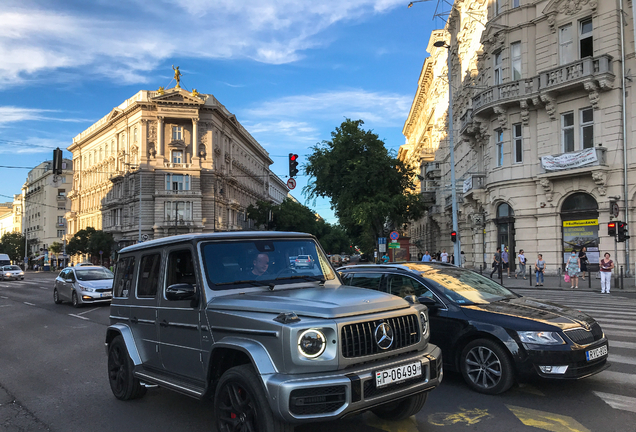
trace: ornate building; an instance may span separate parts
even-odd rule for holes
[[[178,86],[172,89],[155,91],[141,91],[115,108],[106,116],[76,137],[68,148],[73,155],[75,171],[71,195],[71,210],[67,215],[70,235],[89,226],[113,233],[120,247],[137,241],[168,236],[178,233],[222,231],[252,228],[253,224],[246,216],[246,207],[260,199],[281,203],[288,192],[283,182],[270,171],[269,166],[273,163],[266,151],[213,95],[185,91]]]
[[[610,219],[610,200],[620,196],[618,220],[626,220],[625,207],[632,213],[635,189],[634,180],[633,109],[634,102],[629,91],[632,81],[626,81],[624,101],[622,78],[626,70],[636,70],[634,58],[634,34],[620,29],[632,24],[631,2],[624,2],[626,9],[622,14],[616,2],[601,2],[593,0],[457,0],[452,8],[442,37],[439,30],[433,33],[431,41],[443,38],[451,46],[455,154],[459,207],[460,238],[470,266],[488,265],[497,246],[508,246],[513,254],[522,248],[532,261],[541,252],[554,272],[563,262],[565,255],[586,245],[591,263],[597,263],[599,250],[614,253],[614,242],[605,229]],[[433,239],[441,237],[443,246],[450,247],[450,192],[445,186],[449,183],[448,144],[443,139],[432,163],[409,151],[405,158],[423,168],[420,177],[427,179],[427,166],[432,174],[439,164],[441,173],[435,201],[427,217],[412,224],[411,234],[425,249],[440,249]],[[431,101],[431,94],[418,90],[404,130],[409,145],[414,151],[421,140],[421,131],[434,125],[437,120],[420,107],[447,105],[448,95],[442,92]],[[436,88],[436,81],[445,81],[446,48],[433,48],[429,45],[430,58],[424,62],[440,67],[439,72],[428,74],[419,88]],[[627,243],[619,243],[618,263],[624,264]]]

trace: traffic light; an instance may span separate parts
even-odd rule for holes
[[[298,164],[298,156],[299,155],[290,153],[289,156],[289,177],[291,178],[295,177],[298,173],[299,172],[297,168]]]
[[[451,234],[451,239],[454,244],[457,240],[457,233],[456,231],[452,231]]]
[[[624,242],[625,240],[630,238],[628,230],[628,226],[627,223],[623,222],[618,222],[618,237],[617,241],[620,242]]]
[[[608,225],[608,236],[612,237],[616,237],[616,222],[609,222]]]
[[[53,150],[53,174],[56,175],[61,175],[62,173],[62,167],[63,151],[58,148],[57,148]]]

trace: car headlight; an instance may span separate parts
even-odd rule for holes
[[[20,275],[24,275],[24,272],[20,272]]]
[[[298,339],[298,350],[304,357],[311,358],[315,358],[321,355],[325,351],[326,345],[326,340],[325,336],[321,331],[314,329],[308,329],[301,333]]]
[[[89,292],[93,292],[95,291],[94,288],[87,287],[82,285],[79,285],[79,287],[82,291]]]
[[[5,276],[9,276],[9,277],[13,275],[10,273],[6,273]]]
[[[519,339],[520,337],[521,342],[533,344],[548,345],[560,345],[565,343],[561,336],[557,332],[537,331],[518,331]]]
[[[420,318],[422,331],[422,335],[425,336],[427,334],[429,326],[427,313],[421,310],[420,314]]]

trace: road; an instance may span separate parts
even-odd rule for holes
[[[68,304],[54,305],[52,298],[53,275],[27,273],[27,281],[0,281],[0,431],[153,431],[194,431],[213,430],[212,401],[199,401],[162,389],[151,389],[143,399],[127,402],[118,401],[112,396],[106,376],[106,358],[103,342],[109,311],[108,305],[75,309]],[[636,301],[618,294],[606,295],[590,292],[517,289],[520,294],[543,298],[572,306],[597,317],[610,340],[610,369],[588,379],[572,382],[539,381],[515,386],[504,395],[486,396],[470,391],[457,374],[446,373],[443,384],[431,394],[425,407],[418,415],[399,423],[384,422],[369,413],[336,422],[305,425],[296,428],[297,432],[331,431],[336,432],[379,431],[396,432],[461,431],[529,431],[546,430],[558,432],[636,431]]]

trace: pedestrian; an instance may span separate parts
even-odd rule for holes
[[[535,263],[536,285],[537,286],[543,286],[544,284],[544,272],[546,268],[546,264],[544,260],[543,259],[542,254],[538,254],[538,258],[536,262]]]
[[[526,277],[526,260],[523,249],[522,248],[519,252],[518,256],[519,268],[515,273],[515,278],[518,278],[518,274],[522,276],[525,281]]]
[[[389,258],[387,254],[385,253],[384,253],[381,258],[383,263],[387,263],[389,262]]]
[[[448,259],[449,259],[448,255],[445,249],[444,249],[440,256],[440,259],[442,263],[448,263]]]
[[[587,249],[584,245],[580,250],[579,254],[579,258],[581,266],[581,279],[585,281],[585,274],[588,270],[587,266],[588,264],[588,259],[586,253]]]
[[[460,263],[461,267],[465,267],[466,261],[466,257],[464,251],[461,251],[460,256],[461,254],[461,259]]]
[[[422,255],[421,262],[431,262],[432,259],[430,254],[429,253],[428,249],[423,256]]]
[[[510,278],[510,271],[509,260],[508,247],[506,246],[501,254],[501,258],[503,266],[503,270],[507,270],[507,277]]]
[[[569,277],[570,278],[571,288],[574,289],[578,288],[578,274],[580,271],[580,261],[575,250],[572,250],[569,258],[566,264],[566,270]]]
[[[606,252],[603,259],[600,262],[601,289],[601,293],[610,293],[611,281],[612,269],[614,269],[614,263],[610,258],[610,254]]]
[[[490,275],[491,280],[492,276],[496,270],[499,278],[501,277],[501,249],[502,248],[498,247],[496,252],[494,255],[492,266],[493,269]]]

